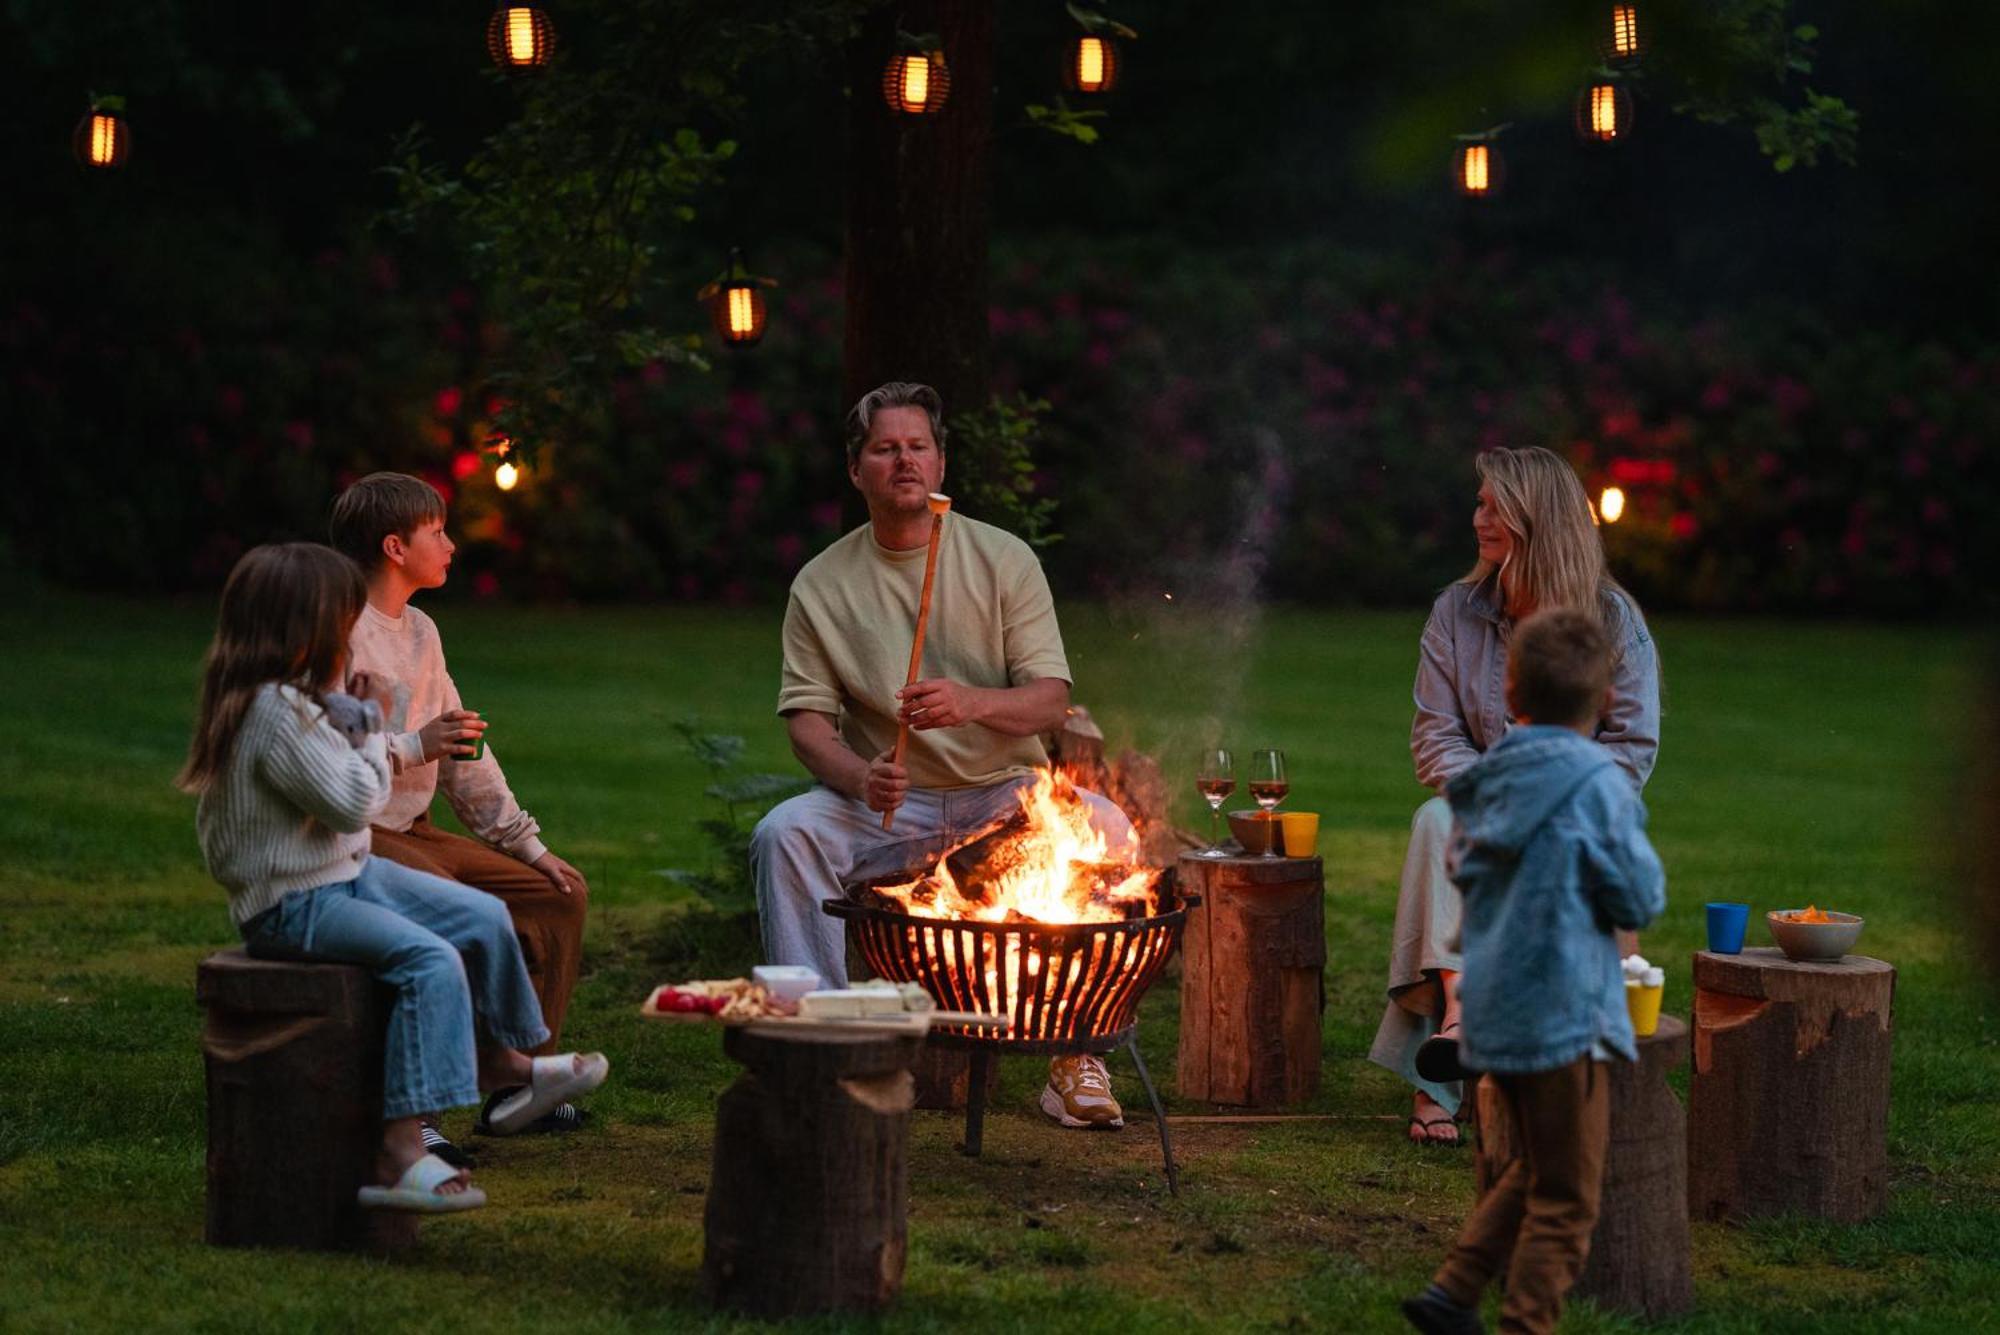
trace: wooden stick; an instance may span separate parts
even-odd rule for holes
[[[912,648],[908,666],[905,688],[916,683],[919,678],[923,645],[925,639],[944,515],[950,510],[951,500],[940,493],[930,493],[927,502],[933,518]],[[910,729],[907,723],[899,724],[897,739],[893,754],[893,763],[900,766],[904,757]],[[886,832],[892,828],[895,807],[883,812],[882,828]]]

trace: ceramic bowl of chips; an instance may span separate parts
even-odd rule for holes
[[[1804,910],[1778,910],[1767,913],[1766,921],[1772,939],[1788,958],[1796,962],[1836,962],[1852,949],[1862,931],[1864,919],[1855,915],[1820,910],[1810,907]]]

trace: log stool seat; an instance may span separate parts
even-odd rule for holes
[[[1317,1092],[1321,1066],[1321,1014],[1324,1003],[1325,926],[1323,861],[1314,858],[1206,857],[1190,853],[1178,859],[1181,890],[1202,900],[1188,915],[1183,942],[1177,1087],[1183,1097],[1248,1107],[1279,1107],[1306,1101]]]
[[[1686,1196],[1687,1165],[1684,1111],[1666,1078],[1688,1060],[1689,1034],[1684,1022],[1664,1015],[1655,1034],[1637,1039],[1638,1061],[1607,1063],[1610,1086],[1609,1137],[1599,1215],[1584,1268],[1572,1292],[1608,1310],[1654,1319],[1691,1311],[1694,1303]],[[1492,1079],[1482,1079],[1476,1092],[1481,1146],[1475,1163],[1481,1194],[1518,1153],[1504,1101]]]
[[[705,1213],[704,1287],[713,1303],[761,1316],[881,1310],[901,1291],[907,1239],[907,1140],[914,1091],[911,1070],[923,1042],[918,1036],[788,1034],[779,1028],[750,1025],[725,1030],[724,1051],[748,1068],[718,1101],[712,1175]]]
[[[1775,948],[1748,948],[1738,956],[1699,951],[1693,958],[1694,1007],[1693,1070],[1689,1101],[1690,1208],[1696,1219],[1739,1220],[1794,1211],[1849,1224],[1871,1218],[1885,1207],[1887,1190],[1887,1133],[1895,970],[1882,960],[1849,954],[1837,962],[1793,962]]]
[[[195,997],[205,1012],[202,1042],[206,1079],[207,1131],[205,1237],[211,1245],[288,1247],[304,1249],[394,1251],[411,1245],[417,1236],[414,1215],[360,1209],[356,1193],[371,1178],[382,1137],[381,1103],[386,1023],[395,994],[360,966],[253,959],[239,946],[210,956],[198,966]]]

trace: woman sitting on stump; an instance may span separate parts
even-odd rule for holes
[[[1659,671],[1657,654],[1637,603],[1609,574],[1592,510],[1579,479],[1562,459],[1544,448],[1485,451],[1475,461],[1481,483],[1473,518],[1478,560],[1469,572],[1438,595],[1421,639],[1411,746],[1418,780],[1438,794],[1513,726],[1504,691],[1508,645],[1518,623],[1537,610],[1574,607],[1598,618],[1614,648],[1613,702],[1592,731],[1639,790],[1654,767],[1659,735]],[[1446,874],[1446,852],[1452,828],[1451,809],[1439,794],[1416,811],[1401,880],[1391,951],[1387,1006],[1369,1056],[1416,1087],[1408,1134],[1416,1144],[1455,1145],[1460,1141],[1455,1119],[1463,1094],[1457,1057],[1460,894]]]
[[[421,1118],[440,1109],[476,1104],[481,1088],[524,1087],[494,1116],[523,1125],[602,1082],[609,1066],[602,1054],[527,1057],[548,1035],[505,904],[491,895],[369,855],[370,825],[391,794],[381,686],[359,673],[339,692],[350,633],[367,595],[360,569],[330,547],[295,543],[255,548],[236,563],[223,592],[216,633],[205,660],[198,720],[180,787],[200,795],[196,825],[207,868],[228,892],[231,912],[251,956],[361,964],[397,991],[387,1033],[382,1112],[385,1125],[374,1183],[358,1191],[362,1206],[439,1213],[484,1205],[468,1174],[423,1149]],[[474,1017],[484,1028],[485,1049],[477,1048]]]

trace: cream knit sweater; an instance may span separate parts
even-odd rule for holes
[[[391,782],[386,735],[370,732],[358,749],[327,721],[320,706],[299,689],[274,683],[261,687],[246,714],[226,767],[202,795],[197,810],[197,834],[209,873],[228,891],[233,921],[240,925],[277,904],[288,892],[354,880],[370,852],[369,826],[390,798]]]

